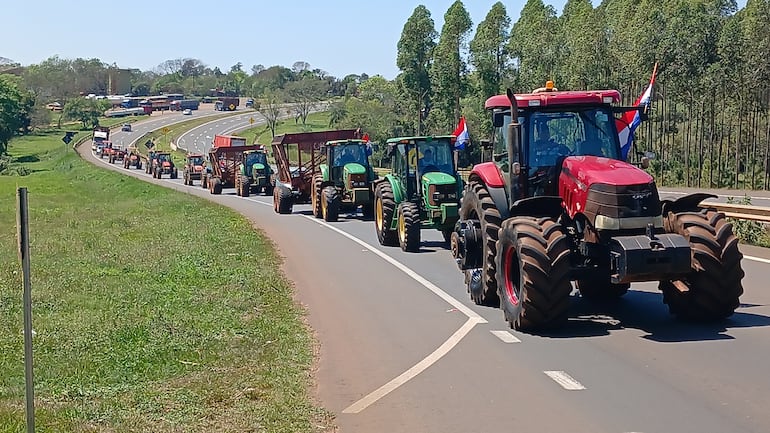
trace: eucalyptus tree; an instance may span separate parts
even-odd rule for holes
[[[432,17],[429,10],[424,5],[419,5],[414,10],[412,14],[404,25],[400,39],[397,46],[397,56],[396,63],[401,72],[398,78],[400,87],[409,103],[407,104],[414,120],[414,129],[420,133],[423,114],[423,110],[429,107],[431,87],[429,70],[433,56],[433,51],[436,45],[435,39],[437,35]]]
[[[577,89],[598,88],[606,86],[606,76],[610,66],[607,60],[607,42],[601,17],[600,12],[594,9],[591,0],[567,0],[560,18],[560,35],[562,39],[560,57],[563,81],[556,84],[566,89]]]
[[[510,56],[505,45],[510,37],[511,20],[503,3],[498,1],[492,7],[483,21],[479,23],[474,36],[469,45],[469,60],[475,71],[477,86],[476,91],[482,99],[489,97],[501,91],[504,76],[509,65]]]
[[[515,68],[515,82],[518,89],[526,91],[542,86],[546,80],[560,81],[559,70],[559,51],[558,24],[555,10],[552,6],[544,4],[542,0],[528,0],[522,10],[518,21],[513,25],[508,43],[508,50],[511,54]]]
[[[444,23],[434,54],[430,70],[431,83],[433,94],[432,100],[433,104],[430,123],[433,127],[435,134],[454,130],[461,113],[460,99],[465,93],[465,79],[467,72],[467,67],[463,57],[463,52],[467,50],[467,38],[472,26],[470,17],[461,0],[456,0],[449,8],[444,16]]]

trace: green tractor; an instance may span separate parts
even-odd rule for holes
[[[373,194],[372,185],[376,178],[374,171],[369,162],[369,152],[365,140],[355,139],[326,141],[323,152],[325,163],[320,164],[320,173],[313,175],[313,193],[311,199],[314,216],[331,222],[337,220],[340,212],[355,212],[360,205],[365,218],[370,218],[373,213]]]
[[[391,159],[392,172],[375,184],[375,226],[379,243],[386,246],[400,246],[403,251],[416,252],[420,249],[422,228],[432,228],[440,230],[447,244],[458,217],[459,204],[464,184],[457,171],[454,149],[456,138],[451,135],[394,138],[387,140],[388,155]]]
[[[237,195],[244,197],[248,197],[251,192],[262,193],[265,195],[273,195],[273,189],[271,181],[273,172],[267,160],[267,155],[263,146],[254,150],[248,150],[243,152],[243,158],[239,166],[239,174],[235,180],[235,187]]]

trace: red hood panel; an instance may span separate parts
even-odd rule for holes
[[[590,156],[573,156],[565,158],[563,168],[585,185],[588,186],[597,183],[613,185],[626,185],[647,184],[654,180],[652,176],[638,167],[622,161],[602,157]]]

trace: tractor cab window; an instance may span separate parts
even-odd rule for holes
[[[169,154],[161,154],[157,155],[157,157],[158,160],[163,162],[167,162],[171,159]]]
[[[350,143],[348,144],[340,144],[333,146],[333,150],[334,166],[343,166],[349,163],[357,163],[368,167],[365,145],[360,143]]]
[[[267,165],[266,155],[261,152],[255,152],[253,153],[249,153],[246,157],[246,163],[250,168],[254,164],[259,163],[265,165]]]
[[[421,175],[430,172],[441,172],[450,174],[454,174],[454,156],[452,151],[453,147],[451,142],[447,139],[424,141],[419,142],[416,148],[412,149],[413,153],[409,159],[410,165],[416,166],[417,170]]]
[[[190,158],[190,163],[193,165],[202,165],[204,161],[203,157],[199,156],[195,157]]]
[[[509,158],[507,145],[508,139],[508,131],[507,127],[511,121],[511,117],[510,113],[507,113],[502,116],[503,121],[501,126],[495,127],[493,141],[493,160],[499,163],[504,171],[508,171]],[[520,116],[518,120],[520,124],[524,124],[525,120],[524,116]]]

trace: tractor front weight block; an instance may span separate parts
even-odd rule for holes
[[[683,236],[675,234],[660,234],[651,236],[640,235],[634,236],[620,236],[612,239],[610,243],[610,256],[611,282],[617,284],[644,281],[654,281],[671,279],[689,273],[691,268],[691,248],[688,242]]]

